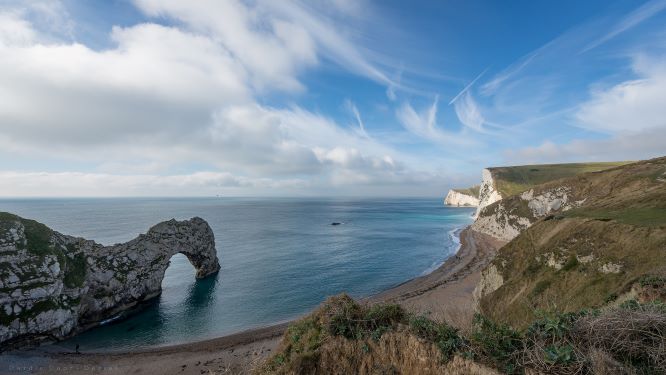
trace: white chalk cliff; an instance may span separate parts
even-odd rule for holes
[[[161,283],[172,256],[177,253],[183,253],[195,267],[197,279],[217,273],[220,267],[216,252],[213,231],[201,217],[183,221],[171,220],[155,225],[146,233],[127,243],[103,246],[92,241],[61,234],[39,223],[6,213],[0,213],[0,307],[0,351],[9,347],[62,339],[92,327],[161,293]]]
[[[491,204],[502,199],[502,196],[496,188],[495,181],[490,170],[488,169],[483,169],[482,174],[482,180],[479,191],[479,202],[475,216],[478,217],[482,209]]]
[[[518,195],[503,199],[482,208],[471,228],[476,231],[487,234],[505,241],[510,241],[538,220],[554,212],[564,211],[580,206],[585,200],[576,201],[572,199],[571,189],[566,186],[557,186],[537,191],[531,189]]]
[[[450,206],[456,206],[460,207],[461,206],[474,207],[479,205],[479,201],[478,197],[467,194],[451,189],[448,193],[444,200],[444,204]]]

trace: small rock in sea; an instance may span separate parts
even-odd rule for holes
[[[339,222],[334,222],[330,224],[333,226],[341,225],[341,223]]]

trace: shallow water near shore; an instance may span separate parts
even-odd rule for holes
[[[174,255],[163,282],[163,293],[143,310],[127,319],[91,330],[57,345],[71,350],[79,343],[81,350],[127,350],[203,340],[298,317],[315,307],[328,296],[345,291],[355,297],[365,297],[429,272],[455,252],[460,244],[454,232],[472,222],[473,208],[450,208],[442,206],[442,199],[404,199],[186,198],[130,198],[124,199],[30,199],[0,200],[0,211],[7,211],[42,222],[63,233],[88,238],[107,245],[130,240],[160,221],[198,216],[208,221],[214,232],[221,269],[217,276],[196,281],[192,267],[183,255]]]

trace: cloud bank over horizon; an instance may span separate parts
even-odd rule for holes
[[[440,59],[427,47],[431,36],[398,21],[393,10],[381,3],[326,0],[312,2],[135,0],[118,9],[93,9],[70,1],[0,1],[0,196],[360,195],[393,196],[438,196],[451,186],[475,183],[482,166],[521,163],[644,158],[664,154],[666,141],[666,60],[665,27],[659,22],[665,2],[653,0],[633,9],[613,10],[602,20],[590,16],[525,55],[505,54],[506,69],[488,68],[482,56],[451,55],[475,62],[464,69],[452,62],[430,63]],[[605,63],[593,71],[589,62]],[[567,56],[565,65],[553,58]],[[92,22],[98,16],[107,23]]]

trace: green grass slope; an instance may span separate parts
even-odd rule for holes
[[[491,172],[496,183],[496,189],[505,197],[520,193],[540,184],[559,179],[573,176],[584,173],[600,171],[619,166],[625,165],[632,162],[623,161],[625,162],[602,162],[580,163],[556,164],[531,165],[499,167],[488,168]]]
[[[539,310],[575,311],[584,308],[603,306],[622,296],[646,299],[666,293],[666,289],[653,288],[641,281],[647,279],[666,280],[666,157],[621,166],[595,173],[588,173],[538,186],[534,190],[545,190],[558,186],[566,187],[575,201],[585,200],[580,208],[553,214],[537,222],[502,248],[492,263],[503,277],[503,286],[480,300],[480,309],[491,318],[519,327],[532,320]],[[516,205],[525,202],[511,196],[504,204],[515,201]]]
[[[453,189],[453,190],[462,194],[469,195],[475,197],[479,197],[480,185],[474,185],[474,186],[467,188],[457,188]]]

